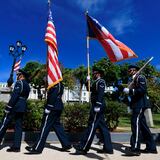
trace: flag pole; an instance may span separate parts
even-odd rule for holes
[[[90,61],[89,48],[89,37],[87,34],[86,38],[86,42],[87,52],[87,76],[88,86],[89,98],[89,102],[90,100],[90,82],[91,84],[90,79]],[[85,15],[89,14],[88,13],[88,11],[86,11]]]
[[[87,35],[87,69],[88,73],[87,77],[88,83],[88,90],[90,94],[90,63],[89,50],[89,37]]]
[[[47,46],[47,50],[46,63],[46,73],[47,73],[45,77],[45,99],[47,97],[47,93],[48,83],[48,44]],[[48,15],[49,17],[49,15],[51,11],[51,0],[48,0],[47,4],[48,6]],[[47,17],[47,22],[48,20],[48,19]]]
[[[51,4],[51,0],[48,0],[48,8],[50,12]]]

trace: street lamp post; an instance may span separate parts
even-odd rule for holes
[[[13,76],[14,68],[16,61],[18,57],[23,56],[23,55],[27,48],[24,44],[23,46],[21,41],[17,41],[16,44],[16,46],[12,45],[9,46],[9,53],[13,58],[13,62],[11,71],[9,79],[8,78],[7,83],[8,87],[10,87],[13,83]]]

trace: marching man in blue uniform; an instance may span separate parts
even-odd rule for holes
[[[59,83],[55,85],[48,90],[47,100],[47,104],[45,105],[43,117],[41,127],[39,136],[37,140],[33,146],[26,146],[26,150],[29,151],[29,154],[38,154],[42,153],[43,149],[44,149],[47,137],[51,129],[53,128],[62,146],[61,151],[67,151],[72,148],[70,143],[64,131],[64,129],[61,123],[60,122],[60,117],[62,113],[63,107],[62,96],[64,88],[63,84],[60,81]]]
[[[76,152],[78,154],[86,154],[89,150],[93,140],[97,128],[100,129],[101,134],[103,139],[104,145],[102,150],[98,150],[97,153],[102,153],[113,154],[113,148],[112,146],[110,134],[104,118],[105,102],[104,97],[105,85],[105,81],[101,77],[103,73],[103,71],[97,68],[93,68],[92,74],[93,76],[94,81],[91,88],[91,102],[92,104],[90,112],[88,126],[84,135],[79,145],[75,146]]]
[[[146,79],[144,75],[140,74],[137,76],[135,78],[134,77],[136,74],[139,68],[138,67],[134,65],[130,65],[128,68],[128,73],[130,77],[135,79],[133,85],[129,88],[124,88],[123,92],[128,95],[129,95],[131,99],[130,106],[132,110],[131,123],[131,129],[132,133],[131,137],[130,142],[131,147],[127,148],[126,147],[126,151],[129,151],[130,154],[137,156],[139,156],[141,152],[146,153],[157,153],[156,145],[154,140],[153,139],[152,134],[148,126],[147,125],[146,120],[144,115],[144,111],[146,110],[148,106],[147,97],[147,86]],[[141,138],[142,135],[146,145],[146,147],[144,151],[140,150]]]
[[[27,108],[27,104],[26,102],[29,95],[30,89],[30,87],[28,83],[28,78],[29,78],[28,74],[24,71],[20,69],[19,69],[17,73],[17,80],[14,87],[11,97],[5,109],[5,114],[0,126],[0,142],[2,142],[2,140],[10,123],[13,118],[15,119],[14,138],[13,144],[9,149],[8,147],[7,152],[20,152],[21,143],[22,133],[22,125],[24,113],[25,112]]]

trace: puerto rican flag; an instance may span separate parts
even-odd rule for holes
[[[127,59],[134,58],[138,57],[131,49],[121,42],[113,37],[111,33],[95,19],[87,14],[86,14],[88,30],[88,37],[90,38],[94,38],[98,40],[101,44],[108,55],[109,58],[111,62],[116,62]]]

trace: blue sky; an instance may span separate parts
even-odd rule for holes
[[[138,58],[120,62],[122,63],[126,62],[133,63],[137,61],[154,56],[152,63],[154,66],[160,69],[160,47],[159,43],[160,31],[160,22],[159,18],[160,12],[160,0],[154,0],[150,1],[142,0],[53,0],[52,8],[54,23],[56,27],[59,55],[59,61],[64,64],[65,67],[70,68],[75,68],[81,65],[87,65],[86,52],[86,22],[84,13],[87,9],[90,15],[95,18],[112,33],[113,36],[127,45],[138,55]],[[29,61],[38,61],[41,63],[46,63],[46,45],[44,41],[44,37],[47,21],[48,11],[47,4],[47,0],[6,0],[1,2],[0,9],[0,21],[1,19],[0,31],[0,81],[6,81],[9,76],[13,59],[9,54],[8,46],[11,44],[15,44],[17,40],[21,40],[29,48],[23,58],[21,66],[23,67]],[[107,55],[97,40],[90,40],[90,60],[91,64],[96,60],[98,60]]]

